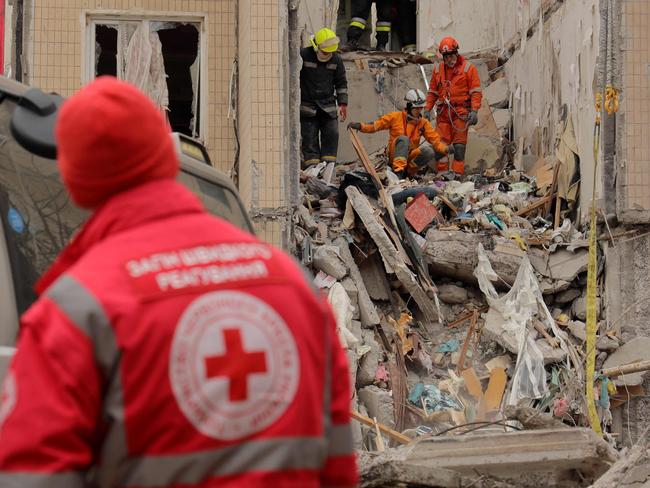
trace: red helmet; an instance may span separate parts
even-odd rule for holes
[[[452,37],[446,37],[441,40],[439,47],[439,52],[444,55],[445,54],[457,54],[459,49],[458,42]]]

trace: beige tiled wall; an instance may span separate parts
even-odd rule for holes
[[[286,163],[283,157],[284,151],[283,142],[286,131],[283,83],[286,68],[282,63],[282,52],[287,46],[283,31],[283,24],[287,22],[281,18],[281,9],[287,9],[284,0],[239,0],[239,29],[242,45],[240,51],[240,90],[239,94],[241,137],[242,141],[250,140],[250,147],[242,147],[240,162],[241,192],[253,211],[257,231],[260,236],[276,245],[282,245],[286,229],[286,216],[283,212],[287,207],[288,197],[286,187]]]
[[[625,0],[622,5],[623,11],[622,34],[624,41],[623,79],[621,112],[624,116],[622,150],[623,148],[624,174],[623,194],[621,199],[623,210],[650,210],[650,0]]]
[[[206,23],[203,35],[207,34],[208,66],[208,102],[204,105],[205,127],[204,139],[215,166],[227,172],[231,167],[235,156],[235,140],[232,121],[227,118],[230,80],[233,59],[236,54],[236,2],[232,0],[32,0],[33,10],[26,13],[32,17],[32,42],[26,45],[28,82],[47,90],[58,92],[68,97],[82,85],[82,44],[84,36],[82,29],[82,14],[88,10],[121,10],[127,12],[159,13],[206,16]]]

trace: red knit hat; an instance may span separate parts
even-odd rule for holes
[[[151,180],[167,178],[173,179],[178,171],[179,163],[167,125],[163,117],[146,95],[130,84],[108,76],[98,78],[83,88],[64,103],[57,120],[56,132],[58,160],[63,181],[75,202],[82,207],[92,209],[97,207],[113,195]]]

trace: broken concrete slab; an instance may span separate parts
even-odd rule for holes
[[[557,293],[563,291],[567,290],[571,286],[571,282],[560,280],[552,280],[548,278],[542,278],[539,282],[540,290],[543,295],[548,295]]]
[[[378,422],[392,429],[395,428],[394,412],[393,399],[391,393],[373,385],[358,390],[359,401],[364,405],[368,412],[368,416],[372,419],[376,418]]]
[[[359,263],[359,269],[369,295],[374,300],[390,300],[391,289],[386,276],[386,271],[380,257],[375,253]]]
[[[586,320],[586,289],[582,295],[574,300],[571,307],[571,313],[573,317],[579,320],[584,321]],[[599,317],[602,310],[602,303],[600,297],[597,297],[596,304],[597,302],[597,313]]]
[[[441,301],[450,304],[463,304],[467,303],[468,299],[468,293],[466,289],[456,285],[452,284],[445,284],[438,286],[438,296]]]
[[[505,109],[508,107],[510,98],[510,92],[507,78],[500,78],[484,88],[484,96],[490,106],[494,108],[500,108]]]
[[[492,112],[492,116],[499,132],[503,135],[507,134],[512,124],[512,115],[510,109],[497,109]]]
[[[353,279],[348,276],[341,280],[342,285],[348,295],[353,306],[356,306],[358,303],[358,289]]]
[[[495,138],[480,134],[470,129],[468,136],[468,140],[465,158],[465,170],[471,174],[480,173],[490,168],[494,168],[501,159],[503,148],[498,138]]]
[[[581,290],[574,288],[572,288],[561,292],[555,295],[554,302],[558,304],[563,305],[569,303],[573,301],[581,295]]]
[[[483,99],[482,104],[478,112],[478,123],[471,130],[481,135],[491,137],[497,140],[501,137],[501,133],[500,133],[495,120],[492,114],[492,111],[485,99]]]
[[[340,256],[338,248],[334,246],[326,245],[315,248],[313,256],[313,263],[316,268],[337,279],[340,280],[348,274],[347,268]]]
[[[424,249],[424,257],[433,272],[439,275],[446,276],[474,285],[478,282],[473,274],[478,262],[478,243],[482,244],[495,272],[508,284],[513,283],[521,263],[522,255],[518,255],[507,252],[496,250],[498,243],[510,244],[510,240],[478,233],[471,233],[430,229],[426,235],[426,245]]]
[[[602,335],[597,338],[596,343],[596,348],[600,351],[612,352],[618,349],[620,345],[619,341],[604,335]]]
[[[650,360],[650,337],[636,337],[625,344],[621,346],[606,359],[603,365],[603,369],[611,368],[640,361]],[[642,384],[645,376],[649,372],[641,372],[639,373],[633,373],[618,377],[614,381],[616,386],[636,386]]]
[[[297,213],[300,219],[302,226],[307,230],[309,234],[314,234],[318,229],[318,225],[315,220],[311,215],[308,208],[303,205],[299,205],[297,208]]]
[[[426,319],[432,322],[438,322],[438,316],[435,304],[418,282],[416,276],[408,267],[402,259],[383,227],[378,221],[368,200],[356,187],[350,186],[345,191],[355,211],[363,223],[366,229],[377,246],[382,257],[394,271],[397,278],[414,300]]]
[[[378,366],[382,358],[382,348],[375,338],[373,330],[365,329],[361,331],[363,344],[372,348],[359,361],[359,367],[357,371],[356,381],[351,384],[356,384],[357,389],[367,386],[372,385],[375,379]]]
[[[360,468],[361,486],[365,488],[385,488],[405,485],[410,486],[438,488],[456,488],[461,486],[461,476],[456,472],[440,468],[433,470],[425,466],[398,460],[391,457],[381,456],[367,464],[360,460]]]
[[[555,280],[561,280],[571,282],[581,273],[587,270],[588,260],[588,251],[584,249],[580,249],[575,252],[571,252],[564,249],[560,249],[553,253],[531,253],[530,258],[531,263],[537,272],[543,276]]]
[[[367,291],[361,274],[350,252],[348,242],[342,237],[338,237],[334,243],[339,251],[339,255],[349,270],[350,276],[357,288],[358,296],[358,304],[360,319],[363,326],[371,328],[380,323],[379,316],[374,304],[370,298]]]
[[[567,324],[567,328],[573,336],[583,342],[586,342],[586,323],[579,321],[571,321]]]
[[[433,470],[440,468],[449,469],[465,474],[472,474],[477,472],[499,476],[521,476],[536,472],[562,473],[573,470],[579,471],[582,476],[589,478],[595,478],[603,474],[618,458],[617,452],[589,428],[571,428],[571,435],[567,435],[567,428],[501,433],[483,433],[472,435],[427,438],[415,443],[405,459]]]
[[[591,488],[648,488],[650,485],[650,441],[647,439],[642,439],[628,450],[625,455],[618,460],[608,471],[591,486]]]
[[[485,322],[482,336],[489,340],[494,341],[515,355],[518,354],[518,343],[514,334],[508,331],[504,330],[503,325],[505,320],[502,314],[491,307],[484,318]],[[555,363],[560,362],[566,358],[566,352],[560,348],[552,348],[545,339],[540,339],[535,342],[543,356],[545,364]]]

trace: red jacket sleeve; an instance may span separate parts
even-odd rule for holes
[[[329,355],[331,365],[329,379],[331,394],[330,425],[326,427],[326,435],[328,439],[328,455],[321,479],[322,485],[326,487],[357,487],[358,479],[357,463],[353,447],[350,412],[351,394],[349,380],[349,372],[346,354],[339,341],[334,317],[328,305],[328,327],[330,350]]]
[[[23,317],[19,342],[5,382],[4,400],[0,409],[0,486],[61,487],[83,487],[83,472],[92,464],[93,456],[91,446],[96,435],[101,405],[100,376],[95,360],[90,339],[68,319],[52,301],[43,296]]]
[[[481,106],[482,102],[482,96],[483,96],[481,84],[480,79],[477,68],[473,65],[471,65],[467,73],[468,80],[469,92],[471,104],[471,109],[478,112]]]
[[[437,91],[437,79],[436,66],[435,64],[433,69],[431,78],[429,84],[429,89],[427,93],[426,99],[425,110],[432,110],[439,97],[439,93]],[[438,70],[440,65],[436,65]]]

